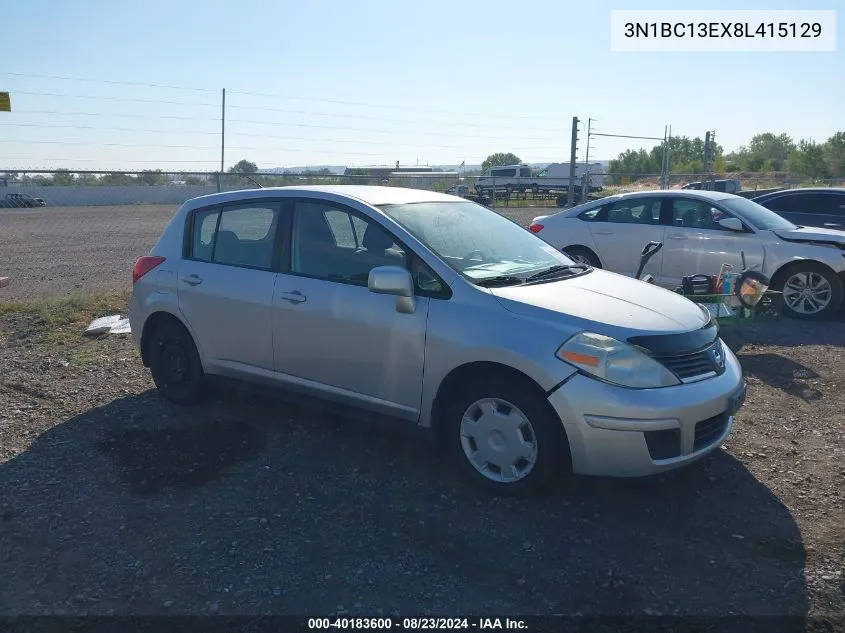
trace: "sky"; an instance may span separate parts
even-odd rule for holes
[[[622,53],[610,51],[610,10],[615,9],[673,9],[678,3],[535,0],[529,3],[465,0],[390,1],[254,0],[243,4],[221,1],[150,0],[136,2],[29,0],[3,6],[3,36],[0,40],[0,91],[11,92],[12,113],[0,112],[0,171],[15,168],[214,170],[220,168],[222,89],[226,89],[224,167],[246,158],[263,168],[312,165],[427,164],[478,164],[491,152],[513,152],[525,162],[543,163],[569,160],[571,118],[594,119],[593,132],[661,137],[669,124],[673,135],[702,136],[711,129],[727,152],[768,131],[821,141],[845,127],[845,57],[841,42],[833,53]],[[689,9],[837,9],[838,0],[797,7],[795,2],[710,1],[684,4]],[[589,157],[608,160],[625,150],[652,146],[655,141],[593,137]],[[577,158],[585,160],[586,132],[583,128]],[[845,11],[837,12],[837,32],[844,33]]]

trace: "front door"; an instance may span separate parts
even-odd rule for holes
[[[251,373],[257,369],[273,370],[271,311],[275,279],[274,262],[281,211],[278,203],[262,201],[250,204],[229,205],[198,210],[191,215],[191,240],[188,256],[181,261],[178,270],[178,297],[180,309],[193,330],[202,351],[207,371]]]
[[[744,232],[736,232],[718,225],[721,218],[736,217],[726,210],[701,199],[676,197],[671,199],[671,225],[666,227],[662,271],[657,280],[659,284],[669,288],[675,288],[681,284],[683,277],[697,274],[717,275],[724,263],[732,265],[732,272],[738,273],[743,270],[743,253],[747,269],[762,271],[764,252],[761,239],[749,229]]]
[[[409,255],[380,224],[365,215],[345,206],[316,200],[297,200],[293,206],[293,224],[288,271],[278,274],[273,299],[273,334],[276,371],[281,379],[300,389],[325,397],[415,421],[419,415],[429,299],[418,295],[414,314],[397,313],[396,297],[371,293],[367,286],[369,271],[376,266],[405,266]]]
[[[602,208],[596,219],[588,224],[604,267],[611,271],[631,276],[635,274],[639,265],[641,250],[651,241],[662,242],[665,227],[660,223],[661,199],[657,197],[633,197],[620,200]],[[651,258],[643,271],[658,277],[661,269],[662,251]]]

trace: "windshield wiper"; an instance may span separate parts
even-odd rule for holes
[[[527,282],[533,281],[553,274],[575,270],[585,270],[589,268],[589,266],[582,264],[576,264],[572,265],[555,265],[531,275],[524,280]]]
[[[479,280],[475,280],[474,283],[479,286],[486,287],[497,285],[516,285],[524,283],[525,280],[523,278],[511,275],[501,275],[484,278]]]

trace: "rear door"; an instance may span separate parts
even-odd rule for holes
[[[742,253],[749,269],[762,270],[764,251],[760,237],[748,227],[745,232],[736,232],[718,225],[720,219],[737,216],[707,200],[672,196],[669,200],[668,219],[671,224],[665,228],[662,271],[657,280],[660,285],[673,288],[681,284],[683,277],[698,274],[717,275],[723,263],[731,264],[734,272],[742,272]]]
[[[187,257],[180,262],[178,273],[178,293],[180,309],[197,338],[203,352],[207,370],[227,370],[242,373],[273,369],[272,330],[272,301],[279,251],[278,246],[282,212],[280,202],[260,200],[255,202],[212,207],[195,211],[190,217],[190,238],[186,242]]]
[[[660,223],[661,205],[661,198],[656,195],[620,199],[603,207],[595,219],[589,222],[588,226],[605,268],[611,271],[632,276],[636,273],[639,263],[641,250],[651,241],[662,241],[665,227]],[[658,252],[649,262],[644,271],[658,277],[661,269],[662,252]]]

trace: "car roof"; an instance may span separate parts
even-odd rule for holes
[[[304,193],[328,194],[334,196],[339,196],[360,201],[373,206],[392,204],[402,204],[426,202],[452,202],[457,201],[466,202],[463,198],[436,192],[418,189],[384,186],[354,185],[302,185],[238,190],[216,193],[198,197],[188,201],[191,207],[239,201],[245,199],[253,199],[283,195],[288,196]]]
[[[751,199],[768,198],[772,198],[787,195],[793,195],[803,193],[830,193],[845,194],[845,187],[795,187],[797,188],[784,189],[760,195]]]

